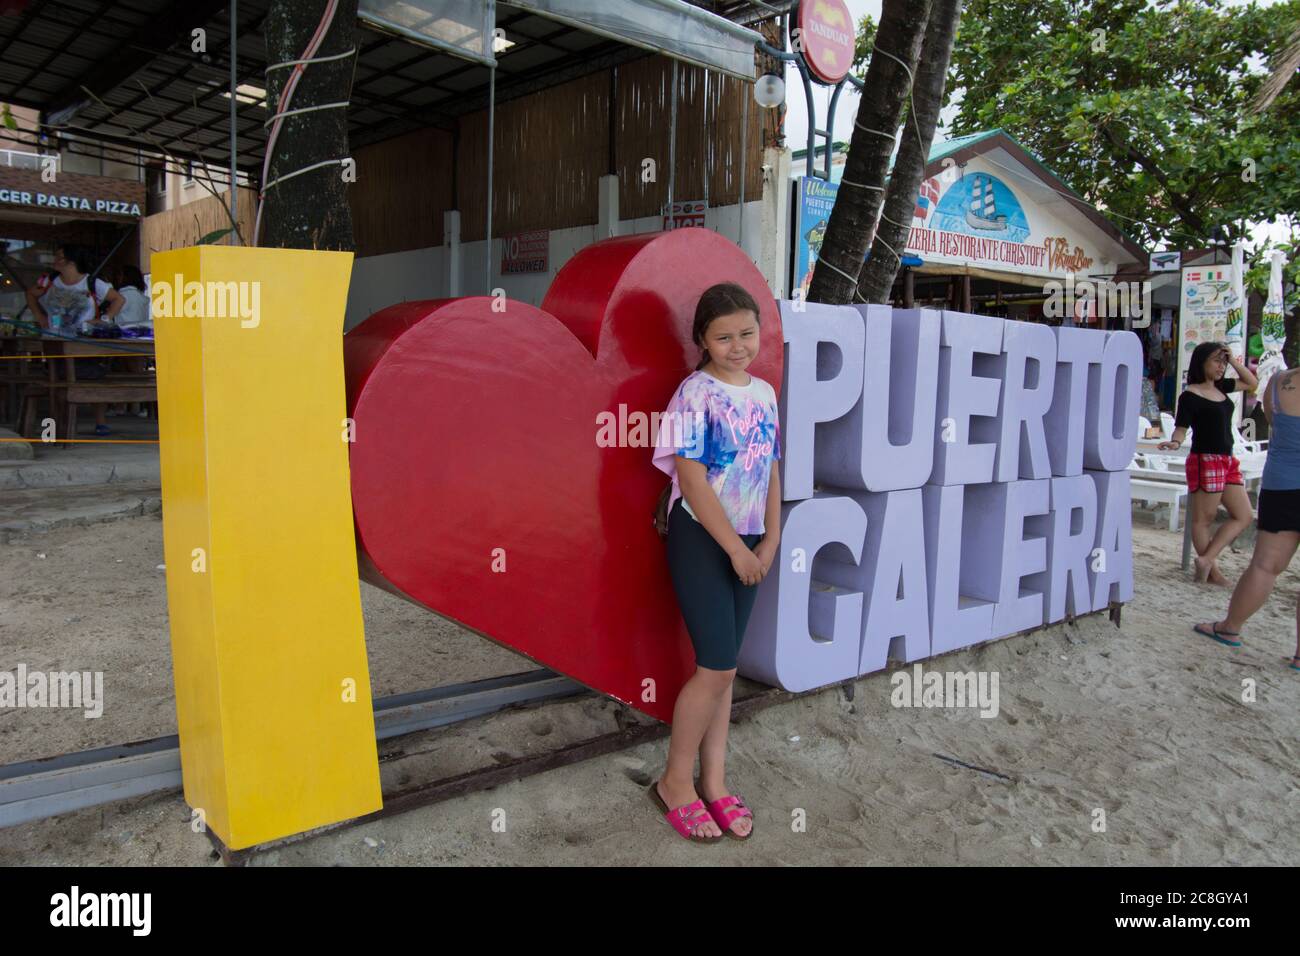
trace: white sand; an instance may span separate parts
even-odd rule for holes
[[[888,673],[858,680],[852,705],[839,688],[777,706],[733,727],[729,780],[757,811],[756,835],[750,842],[690,847],[657,818],[642,791],[663,764],[665,740],[264,854],[258,864],[583,863],[996,864],[1300,864],[1300,675],[1281,662],[1293,649],[1299,564],[1248,627],[1243,649],[1230,650],[1191,633],[1190,623],[1222,616],[1228,592],[1188,581],[1177,568],[1180,536],[1153,528],[1149,514],[1135,514],[1136,596],[1117,631],[1103,616],[949,655],[925,666],[999,673],[999,716],[983,720],[972,710],[894,709]],[[161,557],[161,524],[151,517],[109,525],[69,529],[0,547],[0,668],[105,669],[109,705],[99,721],[62,711],[0,710],[0,763],[174,732]],[[213,864],[208,842],[189,829],[189,812],[178,794],[138,799],[0,831],[0,862],[23,864]],[[496,716],[392,743],[410,756],[383,764],[385,785],[430,779],[616,729],[617,704],[590,697]],[[372,674],[377,695],[533,668],[523,659],[369,587],[363,589]],[[1225,554],[1220,566],[1234,581],[1249,559],[1249,553]],[[1008,776],[1004,780],[936,759],[937,753]],[[506,833],[491,829],[496,809],[505,812]],[[1243,681],[1254,681],[1256,700],[1243,703]],[[1095,831],[1096,810],[1105,810],[1105,832]],[[791,829],[801,812],[807,829]]]

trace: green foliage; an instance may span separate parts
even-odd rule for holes
[[[0,104],[0,121],[7,129],[17,131],[18,125],[10,109],[10,105],[6,104]]]
[[[860,77],[865,75],[874,43],[877,30],[877,25],[870,14],[864,14],[858,23],[856,37],[854,58],[851,70],[854,75]]]
[[[1281,57],[1300,17],[1300,0],[1285,0],[1272,6],[1230,5],[1222,0],[1112,0],[1103,4],[1066,0],[968,0],[954,51],[952,88],[965,88],[953,135],[1001,127],[1036,154],[1086,200],[1098,206],[1141,243],[1183,246],[1204,244],[1212,227],[1223,226],[1231,239],[1242,235],[1242,224],[1300,213],[1300,81],[1292,81],[1267,111],[1254,115],[1249,106],[1263,79]],[[1244,181],[1251,160],[1255,182]]]
[[[1285,257],[1282,268],[1282,282],[1284,301],[1284,312],[1290,312],[1300,306],[1300,240],[1294,237],[1290,240],[1266,245],[1253,256],[1243,279],[1246,289],[1267,297],[1269,279],[1271,274],[1269,252],[1273,247],[1283,251]]]
[[[198,245],[215,243],[229,234],[233,231],[230,227],[213,231],[199,238],[196,243]]]

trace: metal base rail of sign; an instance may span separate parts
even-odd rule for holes
[[[418,783],[383,795],[383,808],[373,813],[274,841],[240,849],[229,849],[209,827],[205,832],[218,856],[227,866],[243,866],[259,854],[280,849],[325,834],[346,829],[522,779],[526,777],[670,736],[671,726],[660,721],[634,722],[622,711],[614,711],[620,729],[542,753],[518,757],[439,780]],[[798,693],[760,684],[755,692],[744,692],[733,700],[731,719],[736,724],[773,705],[838,690],[852,703],[857,681],[872,675],[861,675],[849,680]],[[1122,604],[1112,602],[1107,608],[1018,632],[1007,638],[1024,636],[1105,613],[1116,628],[1120,628]],[[936,759],[1011,785],[1018,782],[1014,777],[946,755],[934,753]]]
[[[237,850],[227,847],[209,827],[204,831],[218,855],[227,866],[244,866],[256,855],[284,848],[325,834],[347,829],[508,783],[585,760],[613,753],[669,736],[671,729],[668,724],[648,718],[629,717],[627,709],[613,711],[620,729],[545,752],[518,757],[439,780],[419,783],[383,794],[383,808],[373,813],[277,840]],[[755,685],[761,689],[733,699],[731,719],[735,724],[772,705],[829,691],[840,685],[833,685],[798,694],[767,686]]]
[[[115,801],[181,787],[181,774],[177,735],[0,766],[0,828]],[[668,736],[670,725],[657,721],[638,723],[615,711],[619,730],[538,754],[385,793],[381,811],[253,847],[232,851],[209,829],[204,831],[226,865],[242,865],[254,855],[334,831],[363,824]],[[468,720],[513,706],[591,693],[587,688],[548,670],[539,670],[382,698],[375,703],[376,737],[380,740]],[[739,721],[766,707],[839,688],[851,702],[857,678],[798,694],[768,687],[733,701],[732,721]],[[1123,605],[1112,602],[1107,608],[1011,635],[1016,638],[1105,613],[1118,629]],[[960,760],[934,755],[966,768]]]
[[[180,788],[182,783],[178,736],[174,735],[0,766],[0,827],[11,826],[123,799]],[[376,736],[379,740],[464,721],[515,705],[590,693],[586,688],[549,670],[540,670],[385,697],[374,703]]]

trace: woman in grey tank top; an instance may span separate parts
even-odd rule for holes
[[[1286,570],[1300,543],[1300,369],[1274,374],[1264,396],[1264,411],[1270,425],[1270,440],[1259,496],[1256,542],[1250,565],[1235,587],[1226,620],[1195,625],[1195,631],[1229,646],[1241,646],[1240,633],[1246,622],[1267,600],[1279,574]],[[1297,645],[1293,656],[1286,659],[1291,668],[1300,672],[1300,607],[1297,603]]]

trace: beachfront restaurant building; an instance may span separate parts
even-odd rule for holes
[[[1123,318],[1098,315],[1084,303],[1067,303],[1065,294],[1075,282],[1141,278],[1147,266],[1147,254],[1132,239],[1062,182],[1041,161],[1002,130],[994,129],[932,145],[891,301],[898,306],[947,308],[1024,320],[1108,328],[1127,328]],[[807,288],[843,166],[833,155],[830,165],[819,148],[810,176],[806,151],[795,152],[792,165],[791,291]],[[1050,296],[1061,286],[1061,311]]]
[[[784,201],[777,116],[753,102],[753,80],[772,69],[755,47],[762,40],[778,43],[778,18],[794,4],[668,0],[412,0],[360,0],[354,84],[346,115],[356,180],[348,186],[357,257],[348,300],[348,328],[393,302],[503,290],[513,298],[538,304],[555,272],[577,249],[605,237],[702,223],[739,242],[775,281],[782,276]],[[225,177],[232,164],[251,188],[239,191],[235,214],[245,244],[250,243],[265,146],[267,55],[263,35],[269,0],[132,0],[106,8],[75,0],[76,15],[34,2],[20,16],[0,18],[0,100],[35,113],[47,137],[73,126],[95,142],[160,158],[164,181],[180,167]],[[142,218],[133,254],[148,275],[152,253],[185,245],[231,224],[220,194]],[[133,203],[144,206],[145,174],[134,183]],[[193,51],[195,29],[204,30],[205,50]]]
[[[687,3],[682,0],[424,0],[400,3],[361,0],[354,84],[346,115],[356,180],[348,185],[357,257],[348,303],[348,328],[393,302],[504,290],[511,297],[538,304],[555,272],[578,248],[607,237],[701,223],[735,240],[775,279],[785,250],[774,219],[783,201],[776,116],[754,103],[752,81],[767,69],[755,45],[778,39],[777,16],[793,3]],[[0,99],[34,110],[49,124],[75,124],[107,143],[149,147],[173,161],[222,171],[234,164],[251,189],[239,193],[236,213],[245,244],[251,242],[252,212],[264,160],[267,56],[262,34],[268,0],[239,0],[234,6],[236,42],[231,43],[230,3],[130,0],[97,17],[67,17],[34,3],[21,18],[0,18],[0,46],[9,53],[0,69]],[[138,236],[138,263],[147,275],[153,252],[183,246],[229,224],[224,197],[212,196],[144,218]],[[13,57],[34,65],[50,59],[49,70],[34,72],[9,65]],[[206,30],[206,53],[190,50],[194,28]]]
[[[25,290],[51,268],[57,242],[75,243],[89,249],[109,275],[117,264],[135,264],[137,247],[131,239],[148,209],[144,167],[135,151],[118,151],[93,142],[40,135],[37,111],[10,105],[13,128],[0,128],[0,324],[19,317],[25,306]],[[21,318],[33,321],[28,313]]]

